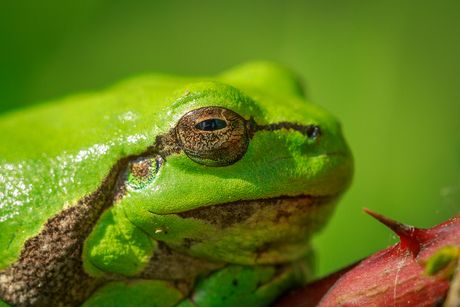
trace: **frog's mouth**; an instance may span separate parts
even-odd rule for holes
[[[244,224],[255,223],[265,220],[271,220],[274,224],[283,220],[287,220],[294,215],[313,215],[326,204],[334,203],[339,195],[320,196],[306,195],[294,196],[296,197],[286,196],[282,196],[274,198],[250,200],[242,200],[219,204],[211,205],[181,212],[165,213],[157,213],[149,210],[150,213],[158,215],[175,215],[184,219],[196,219],[223,228]]]

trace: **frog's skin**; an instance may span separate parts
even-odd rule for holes
[[[162,74],[149,75],[132,78],[101,92],[82,94],[4,115],[0,119],[1,144],[0,149],[0,288],[0,306],[257,306],[265,306],[289,288],[304,282],[310,277],[310,236],[327,222],[338,199],[349,185],[353,170],[352,157],[342,135],[339,123],[329,113],[306,101],[300,83],[292,73],[278,65],[267,63],[250,63],[212,77],[180,77]]]

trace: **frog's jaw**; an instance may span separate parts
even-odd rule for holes
[[[171,248],[179,252],[193,256],[202,257],[212,260],[243,264],[274,264],[290,262],[302,258],[310,252],[309,239],[312,234],[323,226],[331,215],[338,197],[334,196],[315,197],[311,196],[300,196],[298,197],[284,197],[269,199],[242,201],[210,206],[180,213],[163,215],[152,214],[152,223],[159,225],[169,225],[161,231],[151,234],[156,240],[163,241]]]

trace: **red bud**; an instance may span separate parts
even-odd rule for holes
[[[364,260],[355,267],[347,268],[348,272],[339,279],[337,273],[308,285],[293,295],[287,296],[276,305],[277,307],[286,306],[322,307],[339,306],[343,307],[366,306],[422,307],[435,306],[442,306],[448,293],[451,279],[457,266],[460,252],[460,215],[452,219],[429,229],[420,229],[394,221],[370,210],[364,208],[364,211],[374,217],[394,231],[400,238],[400,242],[381,251]],[[460,274],[455,277],[446,305],[460,307]],[[325,291],[338,277],[338,279],[316,306],[316,300],[305,299],[308,292]]]
[[[365,211],[393,230],[402,239],[399,243],[371,256],[345,275],[334,285],[320,302],[319,307],[336,306],[397,306],[401,307],[408,306],[440,306],[446,297],[452,273],[444,272],[449,263],[456,263],[458,258],[455,254],[448,250],[443,250],[447,246],[453,246],[458,250],[460,243],[460,216],[429,229],[420,229],[397,222],[369,210],[365,208]],[[441,260],[442,256],[434,255],[438,251],[450,261]],[[430,266],[437,268],[427,270]]]

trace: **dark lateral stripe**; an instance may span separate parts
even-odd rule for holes
[[[257,125],[252,119],[251,121],[251,125],[253,128],[253,132],[251,135],[252,137],[254,133],[258,131],[273,131],[285,129],[286,130],[293,130],[298,131],[305,135],[307,135],[307,131],[308,131],[313,127],[316,125],[302,125],[294,123],[286,122],[282,122],[273,124],[265,125]]]

